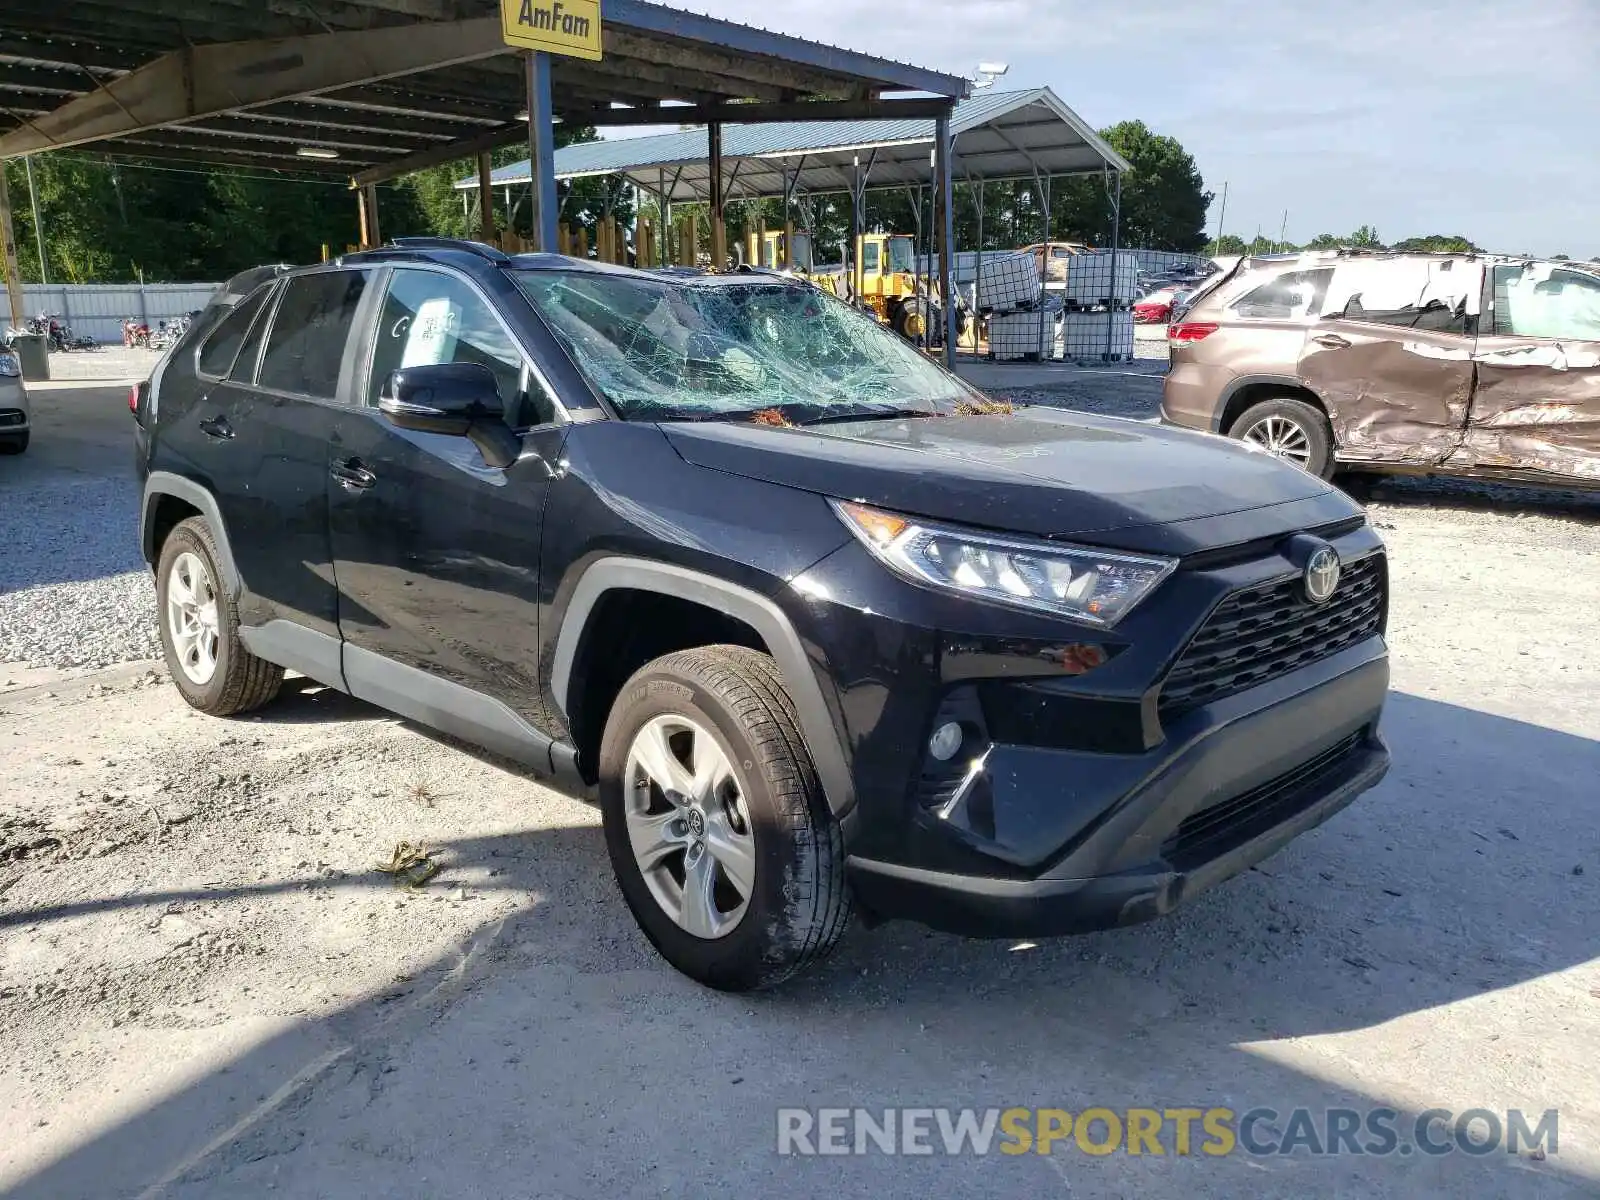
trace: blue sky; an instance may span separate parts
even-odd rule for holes
[[[1287,208],[1289,239],[1303,242],[1324,231],[1343,235],[1368,222],[1388,241],[1419,233],[1460,233],[1493,250],[1588,257],[1600,254],[1600,0],[1334,0],[1212,0],[1189,4],[1160,0],[1080,3],[1066,0],[671,0],[677,6],[968,76],[980,60],[1002,60],[1011,68],[1001,88],[1047,85],[1097,128],[1130,117],[1177,137],[1196,158],[1210,191],[1229,183],[1226,232],[1275,237]]]

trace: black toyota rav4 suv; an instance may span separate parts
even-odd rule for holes
[[[1377,783],[1389,762],[1377,728],[1387,689],[1385,561],[1382,544],[1353,503],[1318,479],[1234,441],[1145,423],[991,402],[865,316],[802,282],[767,274],[649,272],[426,238],[300,270],[260,270],[229,285],[135,395],[144,556],[156,570],[161,634],[174,683],[196,709],[224,716],[271,702],[286,668],[493,751],[598,800],[619,889],[646,936],[677,969],[724,990],[771,985],[822,957],[856,912],[977,935],[1043,936],[1150,919],[1268,854]]]

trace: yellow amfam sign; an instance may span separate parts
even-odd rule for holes
[[[599,61],[602,57],[600,0],[500,0],[504,41],[513,46]]]

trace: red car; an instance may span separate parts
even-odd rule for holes
[[[1173,286],[1167,286],[1159,289],[1136,301],[1132,308],[1134,323],[1165,323],[1169,320],[1174,303],[1190,289]]]

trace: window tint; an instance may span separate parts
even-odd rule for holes
[[[1498,265],[1493,268],[1495,306],[1494,333],[1510,335],[1600,341],[1600,278],[1568,269],[1554,268],[1548,264]]]
[[[273,321],[259,372],[259,385],[330,400],[336,397],[340,372],[357,308],[368,280],[366,271],[323,271],[288,279]]]
[[[554,404],[535,383],[530,393],[524,393],[523,355],[486,302],[465,281],[446,273],[401,268],[393,273],[381,315],[367,391],[367,403],[375,406],[385,381],[393,371],[412,366],[467,362],[481,364],[495,373],[508,424],[517,429],[555,420]]]
[[[1236,315],[1246,319],[1275,320],[1292,320],[1317,315],[1333,273],[1330,268],[1287,272],[1257,287],[1235,302],[1233,308]]]
[[[250,330],[229,374],[229,379],[235,383],[254,383],[262,343],[271,324],[275,291],[273,285],[268,285],[264,290],[264,301],[262,309]]]
[[[219,378],[227,375],[231,369],[252,322],[260,310],[271,288],[263,287],[244,299],[214,329],[201,348],[197,361],[198,369],[202,374]]]

